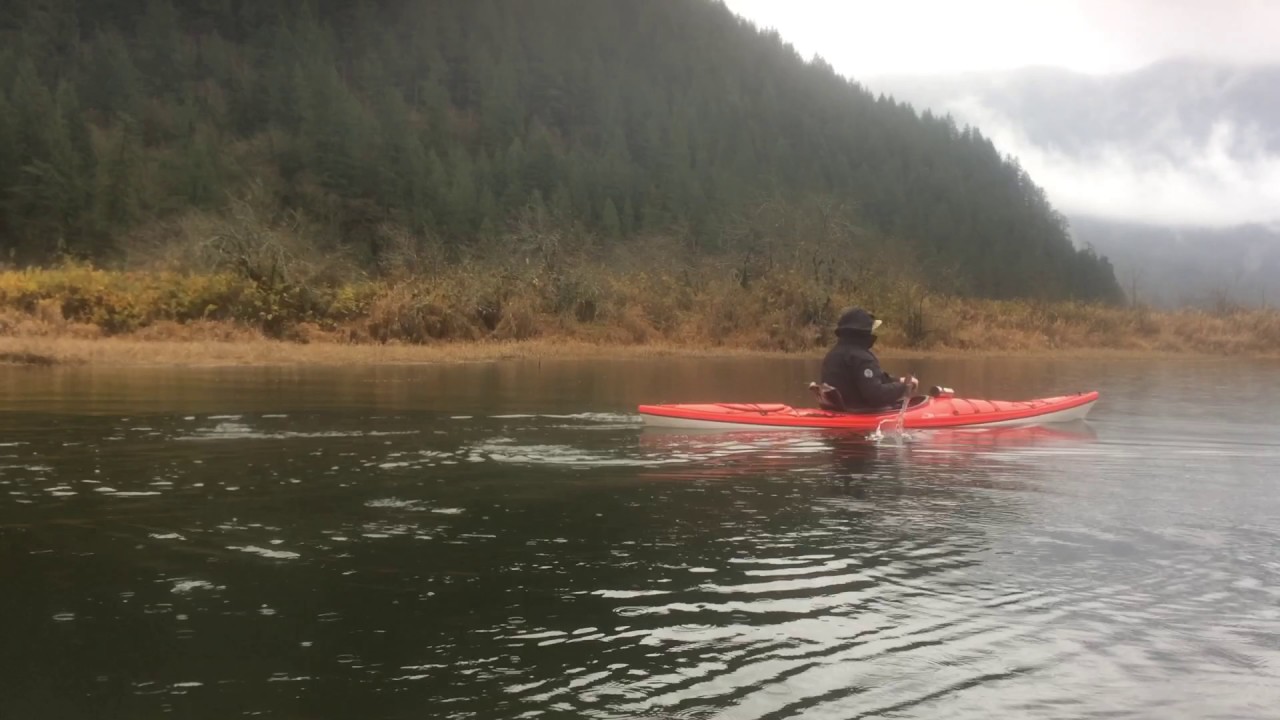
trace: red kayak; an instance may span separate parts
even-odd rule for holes
[[[639,412],[647,426],[694,429],[841,429],[874,431],[883,423],[887,428],[897,422],[898,410],[861,413],[837,412],[813,408],[796,408],[782,404],[718,403],[714,404],[678,404],[640,405]],[[964,427],[1003,427],[1035,425],[1084,419],[1100,395],[1097,391],[1023,401],[996,401],[957,398],[946,394],[913,398],[904,415],[904,427],[916,429]]]

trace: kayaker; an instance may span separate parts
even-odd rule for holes
[[[872,350],[881,321],[862,308],[850,308],[841,314],[835,330],[838,342],[827,354],[822,364],[821,383],[835,389],[839,398],[824,397],[824,404],[837,405],[845,411],[856,412],[888,409],[901,402],[904,397],[916,389],[918,383],[914,377],[894,378],[883,371],[876,356]]]

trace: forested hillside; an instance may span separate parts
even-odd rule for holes
[[[763,200],[791,204],[823,197],[851,207],[861,233],[894,242],[940,290],[996,297],[1116,299],[1120,293],[1108,261],[1071,245],[1063,221],[1031,179],[976,132],[871,94],[819,62],[807,63],[776,36],[762,33],[710,0],[190,0],[8,0],[0,11],[0,246],[11,263],[39,263],[70,254],[110,263],[122,238],[185,212],[218,212],[251,184],[260,184],[279,210],[301,213],[323,230],[313,242],[339,245],[373,263],[380,251],[378,228],[393,224],[411,236],[457,248],[500,235],[512,216],[531,207],[560,225],[590,232],[607,247],[676,234],[700,254],[741,252],[744,233],[726,231]]]

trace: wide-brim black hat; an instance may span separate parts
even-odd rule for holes
[[[836,333],[858,333],[873,334],[883,322],[871,313],[861,308],[850,308],[842,313],[836,325]]]

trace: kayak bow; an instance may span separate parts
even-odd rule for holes
[[[641,405],[638,410],[647,426],[693,429],[841,429],[873,431],[884,421],[897,421],[898,408],[883,412],[853,413],[827,411],[814,408],[796,408],[783,404],[713,403],[709,404],[673,404]],[[904,426],[909,429],[965,427],[1008,427],[1083,420],[1100,395],[1097,391],[1023,401],[997,401],[927,396],[915,398],[904,414]]]

